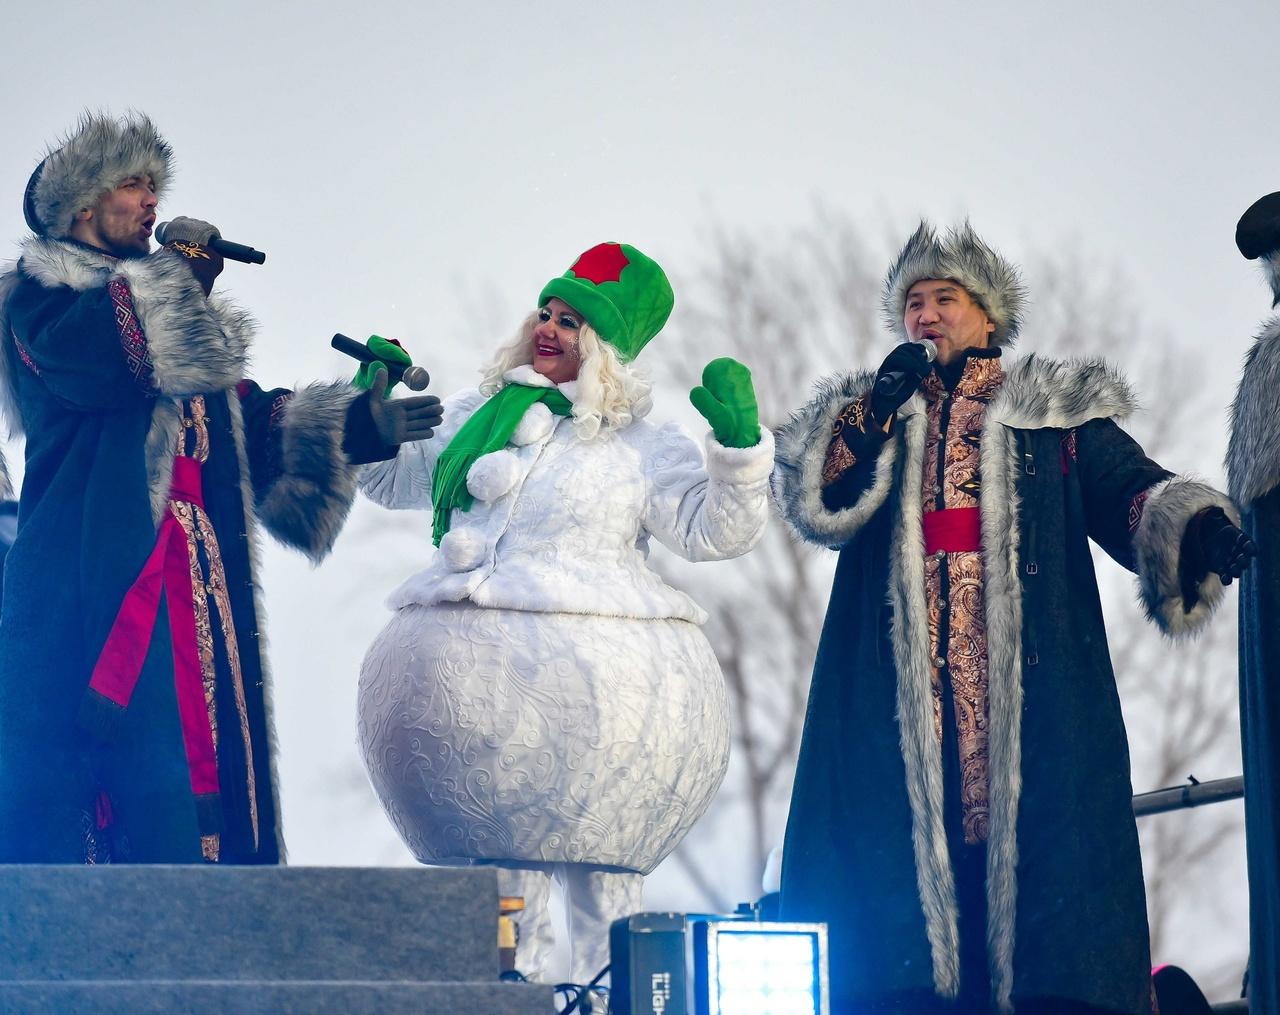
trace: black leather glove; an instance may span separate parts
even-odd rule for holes
[[[430,438],[443,419],[441,400],[433,395],[427,395],[385,400],[389,374],[385,367],[378,363],[374,373],[368,395],[369,402],[368,409],[383,445],[391,446]]]
[[[1221,508],[1213,507],[1203,513],[1199,535],[1203,555],[1207,565],[1207,570],[1217,573],[1225,586],[1242,575],[1258,552],[1256,546],[1250,537],[1232,523]]]
[[[1216,573],[1225,587],[1241,576],[1258,552],[1256,545],[1248,535],[1233,524],[1221,508],[1215,506],[1201,511],[1189,521],[1182,541],[1181,580],[1185,611],[1189,612],[1199,600],[1198,586],[1209,573]]]
[[[892,416],[916,391],[932,367],[923,343],[907,342],[895,347],[884,360],[877,374],[870,398],[870,409],[874,422],[881,428]]]
[[[222,255],[208,246],[209,242],[221,235],[217,227],[203,221],[179,215],[169,223],[165,233],[165,248],[181,256],[208,296],[218,275],[223,271],[224,259]]]

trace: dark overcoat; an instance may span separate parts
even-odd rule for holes
[[[202,852],[174,685],[173,653],[166,612],[162,606],[140,679],[112,744],[104,746],[76,723],[88,681],[125,595],[150,555],[166,510],[174,459],[194,395],[204,396],[210,445],[203,473],[205,508],[220,548],[245,693],[237,707],[225,647],[215,617],[216,701],[223,862],[274,863],[281,859],[269,695],[255,563],[256,520],[279,538],[318,558],[328,550],[354,494],[355,469],[343,451],[344,419],[357,393],[347,383],[268,392],[242,380],[251,328],[247,317],[217,295],[208,300],[178,255],[165,251],[123,261],[70,241],[31,238],[18,265],[0,279],[0,331],[9,424],[26,435],[25,466],[17,536],[6,562],[0,634],[0,862],[199,862]],[[250,828],[250,807],[257,809],[257,843]]]
[[[1243,526],[1258,547],[1259,555],[1242,577],[1239,602],[1240,696],[1250,913],[1249,1011],[1266,1015],[1280,1014],[1280,317],[1273,317],[1263,327],[1248,355],[1233,410],[1233,423],[1227,463],[1230,491],[1242,510]]]
[[[1058,362],[1028,356],[1012,366],[988,408],[980,445],[981,521],[988,665],[990,819],[986,858],[987,945],[994,1008],[1006,1012],[1020,998],[1062,997],[1121,1012],[1149,1012],[1149,944],[1127,746],[1089,545],[1091,537],[1139,576],[1142,598],[1151,618],[1173,635],[1204,622],[1223,590],[1216,576],[1200,585],[1200,603],[1186,613],[1178,579],[1180,544],[1188,519],[1208,505],[1229,506],[1223,494],[1160,470],[1116,424],[1135,404],[1127,385],[1100,361]],[[829,508],[821,496],[823,463],[840,410],[869,391],[872,376],[831,378],[779,433],[774,492],[782,513],[801,538],[841,551],[815,665],[783,856],[782,911],[786,918],[829,922],[832,990],[839,1012],[893,993],[957,996],[960,970],[956,885],[944,820],[943,759],[934,733],[921,496],[926,417],[920,395],[908,402],[858,496]]]

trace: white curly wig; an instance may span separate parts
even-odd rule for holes
[[[633,363],[623,362],[615,348],[600,338],[592,327],[584,322],[577,333],[580,365],[577,381],[579,389],[573,408],[574,423],[578,436],[584,439],[592,439],[607,431],[620,429],[647,415],[651,408],[651,382],[645,373]],[[538,311],[528,315],[512,339],[497,349],[491,361],[480,370],[483,378],[479,389],[486,395],[492,395],[505,385],[504,375],[513,368],[531,363],[533,359],[533,331],[538,322]]]

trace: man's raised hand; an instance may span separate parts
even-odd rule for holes
[[[385,366],[379,363],[374,366],[369,388],[369,410],[380,438],[385,445],[391,446],[430,438],[443,419],[443,413],[440,399],[432,394],[393,399],[386,397],[389,381],[389,373]]]

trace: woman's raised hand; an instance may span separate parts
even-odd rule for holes
[[[740,448],[756,446],[760,439],[760,431],[757,402],[749,368],[728,356],[713,360],[704,368],[701,386],[695,387],[690,394],[692,404],[711,426],[716,439],[722,446]]]
[[[352,381],[354,387],[364,390],[370,389],[376,369],[380,366],[398,365],[403,366],[413,365],[411,358],[398,341],[373,334],[366,343],[367,348],[377,357],[377,361],[361,364]],[[390,392],[398,381],[393,379],[387,387],[385,397],[390,397]]]

